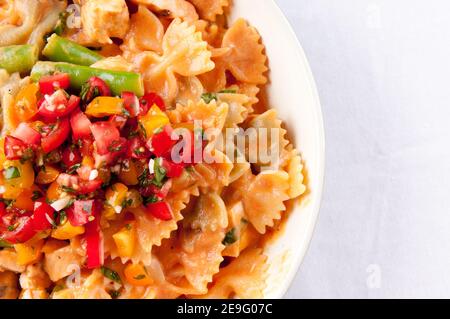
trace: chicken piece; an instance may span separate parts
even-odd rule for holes
[[[19,298],[22,299],[48,299],[49,296],[48,293],[45,289],[25,289],[21,291]]]
[[[27,266],[25,272],[21,273],[19,281],[22,289],[45,289],[49,287],[52,283],[49,277],[44,270],[41,262],[36,264]]]
[[[92,43],[107,44],[113,43],[110,37],[124,38],[129,28],[129,12],[125,0],[86,0],[81,7],[81,13],[82,29],[83,33]]]
[[[19,273],[25,271],[25,266],[19,265],[18,266],[17,259],[17,254],[15,250],[11,249],[4,249],[0,251],[0,271],[5,270],[7,270]]]
[[[10,271],[6,271],[4,272],[0,272],[0,299],[15,299],[19,296],[18,281],[17,275]]]
[[[45,254],[44,264],[44,268],[47,273],[52,281],[55,282],[73,273],[74,267],[81,265],[83,261],[83,257],[78,254],[75,249],[69,245],[62,248],[56,250],[50,253]]]

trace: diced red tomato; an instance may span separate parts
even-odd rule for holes
[[[5,137],[4,148],[6,158],[10,160],[14,160],[21,159],[23,155],[24,155],[27,148],[27,145],[21,140],[12,136],[8,135]]]
[[[127,156],[129,158],[133,158],[140,159],[149,158],[151,155],[150,151],[147,148],[144,141],[139,137],[135,137],[128,141],[128,145]]]
[[[12,231],[8,230],[4,232],[1,238],[12,244],[23,243],[27,241],[33,237],[36,233],[34,229],[34,224],[31,216],[23,216],[16,219],[14,225],[15,228]]]
[[[58,90],[50,96],[46,96],[39,101],[39,107],[38,114],[43,118],[47,120],[52,120],[63,117],[68,115],[72,112],[78,107],[80,102],[80,98],[74,95],[72,95],[68,98],[64,90]]]
[[[41,135],[27,123],[20,123],[15,130],[12,135],[13,136],[19,139],[28,144],[39,145],[41,141]]]
[[[140,104],[139,100],[135,94],[131,92],[122,92],[121,97],[124,101],[124,106],[130,115],[130,117],[135,117],[139,115],[140,111]]]
[[[44,152],[48,153],[57,148],[67,139],[70,133],[70,124],[68,119],[64,118],[56,122],[49,133],[42,137],[41,145]]]
[[[99,216],[99,209],[100,205],[94,200],[77,200],[67,211],[68,218],[70,223],[74,226],[81,226],[86,224],[90,221],[89,218],[93,218],[90,216]]]
[[[94,269],[100,267],[104,262],[104,253],[103,236],[100,225],[100,218],[99,214],[94,214],[94,220],[88,222],[85,226],[85,232],[86,248],[87,262],[86,266],[90,269]]]
[[[83,112],[79,111],[75,111],[71,116],[70,118],[70,122],[72,130],[73,138],[74,140],[83,139],[89,138],[91,136],[91,132],[90,127],[92,123],[89,119]]]
[[[82,158],[79,150],[74,147],[67,147],[62,153],[62,161],[65,165],[66,168],[70,168],[74,165],[79,164],[82,160]]]
[[[101,179],[97,178],[98,179],[86,181],[79,179],[78,181],[79,189],[76,191],[81,194],[88,194],[93,192],[97,190],[101,187],[103,183]]]
[[[149,92],[151,93],[147,93],[142,97],[140,99],[140,115],[145,115],[151,107],[155,104],[156,104],[161,111],[165,111],[166,109],[164,101],[159,95],[153,92]]]
[[[32,219],[33,223],[34,230],[37,231],[43,231],[51,228],[52,227],[52,223],[51,222],[54,218],[54,214],[55,210],[48,204],[43,200],[39,200],[34,203],[34,211]]]
[[[83,85],[81,95],[82,100],[86,103],[88,103],[98,96],[110,96],[111,92],[109,87],[106,83],[105,81],[98,77],[91,77],[87,82],[87,83]]]
[[[167,159],[162,159],[162,166],[166,171],[166,176],[170,178],[174,178],[178,177],[183,173],[184,167],[185,166],[184,163],[175,163]]]
[[[0,202],[0,221],[4,215],[5,216],[7,212],[6,211],[6,204],[5,206],[4,202]]]
[[[169,124],[163,127],[162,132],[153,135],[149,140],[147,144],[149,147],[152,153],[159,157],[163,156],[169,158],[172,147],[176,144],[178,140],[173,140],[171,135],[172,135],[173,130]]]
[[[48,95],[53,94],[54,91],[60,89],[65,89],[69,88],[70,84],[70,78],[68,74],[64,73],[60,73],[60,74],[49,75],[41,77],[39,81],[39,87],[40,91],[43,95],[48,94]]]
[[[155,203],[151,203],[147,204],[145,208],[147,213],[151,214],[153,217],[166,221],[170,220],[173,218],[170,206],[165,202],[157,202]]]
[[[124,128],[127,121],[127,118],[123,116],[119,115],[114,115],[109,118],[109,122],[111,123],[120,130]]]
[[[119,143],[120,137],[120,132],[112,123],[108,122],[97,122],[91,125],[91,130],[95,140],[97,151],[100,155],[104,155],[110,152],[113,152],[115,147],[114,143]]]

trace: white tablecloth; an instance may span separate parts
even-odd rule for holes
[[[291,298],[339,298],[450,297],[450,17],[450,0],[276,0],[292,24],[307,54],[316,80],[323,107],[327,147],[326,179],[322,209],[309,251],[286,297]]]

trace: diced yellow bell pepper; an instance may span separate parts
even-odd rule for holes
[[[145,286],[153,284],[153,280],[148,274],[144,266],[140,264],[129,264],[124,270],[125,277],[128,282],[132,285],[137,286]]]
[[[116,209],[117,206],[122,207],[122,205],[126,199],[128,188],[127,186],[121,183],[115,183],[106,191],[105,196],[107,203],[115,209]]]
[[[33,198],[34,192],[38,192],[41,193],[41,190],[35,185],[34,184],[31,188],[25,189],[15,198],[12,198],[16,200],[15,201],[13,205],[14,207],[28,211],[33,211],[34,207],[34,202]]]
[[[129,201],[128,204],[129,204],[128,207],[133,208],[137,208],[141,206],[143,202],[142,196],[141,195],[138,190],[134,189],[131,189],[127,194],[127,200]]]
[[[93,158],[94,157],[88,156],[84,156],[82,160],[81,166],[85,166],[89,167],[94,168],[95,164],[95,162]]]
[[[155,131],[166,125],[170,123],[168,116],[163,112],[155,104],[150,109],[146,115],[139,117],[139,122],[145,130],[146,136],[148,139],[154,135]]]
[[[136,164],[133,160],[129,160],[127,166],[127,167],[122,166],[122,168],[118,176],[121,182],[125,184],[130,186],[139,184],[138,183],[138,176],[139,176]]]
[[[123,99],[115,97],[100,96],[94,99],[87,107],[85,113],[89,116],[101,118],[100,117],[115,115],[123,115],[125,110],[123,104]]]
[[[192,122],[184,122],[182,123],[177,123],[172,125],[173,128],[176,129],[180,128],[189,130],[190,131],[194,131],[194,123]]]
[[[85,230],[84,226],[72,226],[72,224],[68,221],[67,220],[64,224],[60,225],[55,229],[52,231],[52,235],[51,236],[56,239],[63,240],[68,240],[73,238],[84,233],[86,231]]]
[[[31,119],[38,111],[37,106],[37,93],[39,89],[38,84],[33,83],[25,86],[21,88],[15,98],[15,106],[12,111],[11,117],[10,119],[14,127],[18,125],[21,122],[25,122]]]
[[[3,167],[4,163],[6,160],[6,158],[4,148],[4,139],[5,141],[4,137],[1,137],[0,140],[0,167]]]
[[[119,231],[112,236],[118,249],[118,253],[120,257],[130,257],[133,255],[135,247],[136,235],[135,226],[132,221]]]
[[[108,204],[104,204],[102,213],[102,217],[106,219],[107,220],[115,220],[117,216],[117,215],[113,207]]]
[[[21,244],[13,245],[17,253],[17,263],[20,265],[27,265],[36,262],[40,257],[42,252],[42,248],[45,240],[41,239],[36,241],[34,240]]]
[[[22,163],[18,160],[11,161],[10,160],[5,161],[3,166],[4,170],[3,174],[4,178],[5,185],[17,187],[24,189],[29,188],[34,184],[34,172],[32,164],[29,161]]]
[[[51,201],[54,201],[60,198],[63,191],[59,185],[55,180],[47,189],[46,198]]]
[[[41,184],[49,184],[55,181],[59,175],[60,173],[57,169],[52,166],[48,165],[45,165],[39,172],[37,175],[36,179],[36,183]]]

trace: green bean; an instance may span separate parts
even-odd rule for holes
[[[31,72],[31,77],[33,81],[38,81],[41,76],[56,73],[65,73],[69,74],[71,82],[71,87],[78,90],[81,90],[82,85],[88,81],[91,77],[96,76],[104,80],[109,86],[113,95],[119,95],[124,91],[134,92],[138,96],[142,96],[144,93],[143,82],[140,74],[136,73],[121,71],[113,71],[100,69],[60,62],[37,62]]]
[[[103,56],[76,43],[64,38],[57,35],[58,34],[54,34],[48,38],[47,43],[42,52],[43,55],[52,61],[59,62],[66,62],[81,65],[89,66],[102,59],[103,59]]]
[[[12,46],[0,47],[0,68],[6,69],[10,73],[20,72],[21,73],[25,73],[30,71],[35,63],[37,62],[39,53],[37,46],[31,45],[14,45]]]

